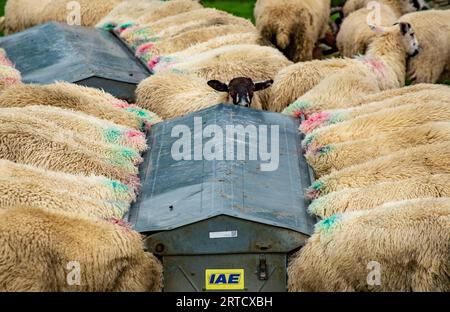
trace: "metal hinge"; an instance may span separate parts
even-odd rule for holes
[[[266,256],[264,255],[260,255],[259,260],[258,272],[258,276],[259,280],[267,280],[268,278],[268,274]]]

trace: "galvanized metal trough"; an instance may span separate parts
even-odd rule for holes
[[[304,190],[312,183],[309,168],[302,156],[298,120],[279,114],[238,107],[233,105],[221,104],[183,117],[155,125],[149,138],[151,150],[146,156],[142,169],[142,192],[130,212],[129,219],[136,230],[147,235],[146,248],[163,259],[165,291],[203,291],[214,290],[259,291],[286,291],[286,270],[288,255],[302,247],[313,230],[315,219],[306,212],[308,202],[304,197]],[[258,144],[267,140],[267,148],[279,157],[278,165],[267,171],[262,170],[268,158],[252,157],[249,147],[256,127]],[[213,129],[216,149],[223,150],[225,159],[206,160],[201,150],[207,150],[209,138],[204,138],[206,132]],[[225,138],[227,126],[240,126],[253,135],[230,136],[222,141],[215,134],[221,129]],[[180,149],[180,138],[190,132],[191,149]],[[182,150],[191,156],[191,160],[179,160],[176,153]],[[238,156],[238,144],[244,144],[246,157]],[[229,152],[228,144],[235,146],[234,151]],[[260,132],[266,126],[268,133]]]
[[[119,98],[131,101],[134,100],[134,92],[138,83],[150,75],[148,70],[129,50],[115,35],[107,31],[99,29],[67,25],[54,22],[50,22],[0,39],[0,47],[5,49],[9,58],[15,63],[17,68],[22,74],[24,82],[46,84],[58,81],[66,81],[92,87],[103,89]]]

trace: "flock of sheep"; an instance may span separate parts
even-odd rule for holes
[[[79,261],[86,275],[79,290],[161,290],[161,266],[155,258],[142,250],[140,237],[120,221],[138,192],[137,166],[142,160],[141,153],[147,149],[144,131],[158,120],[177,117],[226,101],[303,118],[300,130],[306,135],[303,144],[306,157],[318,179],[306,193],[313,201],[308,210],[322,219],[305,247],[292,257],[288,270],[290,291],[375,291],[392,290],[413,291],[450,290],[450,87],[434,83],[447,77],[450,67],[450,10],[432,10],[421,0],[379,0],[375,8],[368,8],[369,0],[348,0],[340,11],[343,19],[335,42],[344,58],[314,59],[319,41],[334,33],[330,22],[330,0],[258,0],[255,7],[256,26],[246,20],[218,10],[205,8],[196,0],[155,0],[80,1],[83,24],[114,31],[154,74],[139,84],[136,93],[136,105],[123,102],[101,91],[62,82],[44,86],[20,83],[20,75],[2,52],[0,71],[0,180],[0,208],[1,246],[9,246],[7,252],[1,254],[0,288],[8,290],[74,290],[65,284],[65,262]],[[34,12],[29,0],[9,0],[2,25],[9,34],[49,20],[66,21],[59,8],[66,5],[66,0],[47,0]],[[381,284],[368,285],[368,264],[378,262],[381,269]],[[16,259],[13,251],[24,245],[29,245],[26,260]],[[372,9],[381,11],[381,24],[367,24]],[[37,267],[32,276],[26,275],[30,266]],[[406,77],[416,84],[406,87]]]

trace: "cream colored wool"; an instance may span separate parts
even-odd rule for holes
[[[371,114],[364,115],[336,124],[317,129],[306,136],[303,145],[311,149],[319,148],[325,145],[354,140],[363,139],[369,139],[374,136],[393,131],[421,125],[434,121],[450,121],[450,106],[448,102],[440,101],[434,101],[416,104],[404,105],[397,107],[385,109]]]
[[[34,106],[28,106],[16,109],[28,112],[32,112],[33,116],[54,123],[63,128],[73,130],[87,139],[94,142],[99,141],[108,144],[114,144],[132,149],[139,152],[145,152],[148,147],[145,140],[145,134],[138,132],[134,129],[121,126],[103,119],[97,118],[78,111],[51,106],[43,105],[38,105]]]
[[[419,83],[425,82],[434,83],[450,69],[450,10],[431,10],[406,14],[398,20],[408,22],[415,28],[417,38],[421,44],[421,50],[420,54],[410,60],[408,66],[408,75],[414,82]]]
[[[110,164],[99,158],[99,156],[89,151],[54,130],[49,132],[47,128],[37,129],[35,125],[31,126],[24,124],[12,121],[3,120],[0,126],[0,157],[12,161],[20,163],[38,166],[44,169],[60,171],[73,174],[96,175],[101,175],[114,180],[118,180],[128,185],[133,188],[137,188],[139,184],[139,180],[136,174],[130,173],[123,169],[115,165]]]
[[[193,11],[171,16],[149,24],[145,25],[131,27],[123,31],[120,36],[126,42],[134,47],[137,41],[142,44],[159,40],[162,38],[170,38],[184,33],[190,31],[206,27],[217,25],[228,25],[241,26],[249,30],[254,30],[254,26],[248,20],[238,17],[232,15],[223,11],[203,8],[198,10]]]
[[[203,8],[199,1],[195,0],[170,0],[172,1],[167,1],[156,7],[148,11],[140,17],[137,21],[138,24],[147,24],[156,22],[170,16],[177,15],[188,12]]]
[[[182,63],[177,63],[170,67],[172,71],[195,75],[208,80],[213,79],[227,82],[236,77],[246,77],[250,78],[254,81],[262,81],[272,79],[279,71],[292,63],[283,55],[277,50],[273,48],[247,44],[225,46],[202,53],[190,58],[186,59]],[[270,96],[270,88],[257,93],[255,99],[251,107],[267,109],[271,103]],[[137,103],[143,107],[146,107],[138,98]]]
[[[127,112],[110,104],[100,103],[93,101],[92,97],[86,95],[81,92],[73,92],[66,90],[65,85],[61,88],[59,84],[46,85],[24,84],[20,84],[9,87],[0,94],[0,107],[22,107],[32,105],[47,105],[70,109],[83,112],[99,118],[105,119],[123,126],[130,127],[136,129],[141,129],[144,125],[143,120],[132,113]]]
[[[362,105],[344,109],[340,109],[328,111],[324,111],[313,115],[303,123],[300,129],[305,133],[309,133],[318,128],[333,124],[337,124],[360,116],[378,112],[388,108],[392,108],[404,105],[409,105],[415,103],[423,103],[440,101],[450,103],[450,87],[443,85],[420,84],[412,86],[390,90],[374,94],[367,97],[354,104]],[[363,104],[367,102],[369,104]]]
[[[179,62],[186,58],[214,49],[229,45],[235,45],[244,43],[248,44],[265,45],[267,43],[258,33],[254,31],[235,33],[225,35],[217,36],[204,42],[193,45],[181,51],[164,56],[172,62]]]
[[[39,1],[31,0],[7,0],[5,8],[5,33],[11,33],[21,31],[30,27],[52,21],[63,22],[61,23],[75,22],[72,17],[76,12],[76,7],[72,5],[70,0],[43,0]],[[123,0],[77,0],[80,11],[80,22],[82,26],[94,26],[117,5]]]
[[[119,25],[123,23],[136,23],[139,18],[145,14],[159,7],[166,3],[159,0],[127,0],[120,3],[97,23],[95,27],[108,29],[112,27]]]
[[[349,57],[359,54],[364,54],[369,44],[375,38],[374,34],[370,29],[368,23],[368,17],[372,14],[377,14],[380,18],[378,22],[382,25],[393,25],[402,15],[416,10],[410,0],[380,0],[376,2],[379,4],[379,12],[367,8],[367,5],[372,1],[368,0],[358,0],[356,1],[347,1],[343,8],[344,13],[346,17],[343,22],[336,38],[336,43],[342,56]]]
[[[321,197],[313,202],[308,208],[309,212],[323,218],[331,217],[334,214],[362,210],[368,210],[391,201],[409,200],[423,198],[429,198],[450,197],[450,174],[438,174],[434,175],[430,175],[414,177],[409,179],[391,182],[378,183],[367,187],[359,188],[345,189],[341,191],[333,192]]]
[[[135,153],[127,155],[129,153],[122,153],[124,150],[113,145],[95,141],[92,141],[88,138],[69,128],[66,128],[51,121],[47,121],[31,115],[30,112],[25,109],[19,108],[2,108],[0,111],[0,122],[7,124],[11,123],[18,124],[23,124],[31,128],[35,129],[36,132],[48,133],[53,135],[58,140],[67,142],[70,146],[78,147],[80,151],[84,151],[88,154],[95,156],[101,161],[116,166],[120,169],[130,173],[137,173],[137,169],[134,165],[139,163],[143,159]]]
[[[400,150],[424,145],[450,141],[450,118],[449,121],[441,122],[433,122],[381,134],[373,136],[369,138],[358,140],[326,145],[317,151],[311,151],[306,154],[306,159],[318,178],[335,170],[340,170],[347,167],[358,164],[363,163],[372,159],[387,155]],[[450,100],[447,104],[450,105]]]
[[[152,76],[142,81],[138,86],[136,92],[138,104],[143,107],[150,109],[158,113],[158,115],[165,119],[181,116],[208,107],[221,103],[227,102],[229,95],[223,92],[218,92],[214,90],[207,85],[207,80],[191,75],[184,75],[173,73],[166,73]],[[255,93],[255,98],[258,96]]]
[[[0,175],[0,208],[5,210],[18,205],[22,205],[31,208],[37,208],[50,209],[58,211],[64,211],[84,214],[96,218],[116,218],[121,219],[128,210],[130,203],[126,203],[107,201],[103,201],[83,196],[59,189],[52,188],[47,185],[25,179],[9,178],[5,178]]]
[[[356,188],[369,186],[381,182],[390,182],[399,181],[410,178],[433,174],[446,174],[450,173],[450,165],[448,157],[450,154],[450,141],[432,144],[422,145],[417,147],[404,149],[394,153],[385,156],[370,160],[364,163],[348,167],[331,173],[322,177],[315,182],[310,189],[310,195],[314,198],[333,192],[342,190],[348,188]]]
[[[372,42],[365,56],[360,60],[352,59],[348,59],[349,66],[331,75],[324,79],[312,89],[299,98],[285,110],[283,112],[287,114],[296,115],[309,115],[313,113],[328,109],[345,108],[350,106],[351,102],[368,94],[377,92],[388,89],[397,88],[404,86],[405,82],[406,58],[408,53],[414,48],[413,44],[418,44],[413,39],[413,29],[411,29],[403,36],[399,24],[388,28],[384,28],[383,32]]]
[[[0,48],[0,92],[1,92],[6,88],[10,86],[21,82],[22,76],[21,78],[21,74],[17,69],[16,70],[14,65],[8,58],[6,52],[4,49]]]
[[[439,198],[437,199],[423,199],[388,203],[372,210],[351,212],[334,216],[323,221],[317,225],[315,232],[306,245],[292,258],[288,267],[288,291],[450,291],[449,275],[450,269],[450,198]],[[381,275],[380,285],[368,285],[368,278],[377,266]]]
[[[152,254],[144,252],[141,238],[139,234],[124,226],[100,220],[96,221],[90,219],[79,214],[56,212],[42,209],[32,209],[18,206],[0,212],[0,243],[2,250],[0,257],[0,291],[100,291],[162,291],[162,266]],[[69,273],[75,269],[77,264],[80,268],[80,283],[68,283]]]
[[[268,109],[275,112],[280,112],[287,107],[297,99],[316,86],[323,80],[349,66],[349,59],[333,58],[323,60],[315,60],[308,62],[301,62],[290,65],[280,70],[274,78],[274,82],[271,88],[271,103]]]
[[[30,165],[15,163],[4,159],[0,159],[0,176],[5,179],[22,179],[50,187],[54,189],[60,190],[101,201],[125,202],[125,203],[133,201],[135,198],[134,193],[125,185],[117,181],[111,180],[101,176],[94,176],[74,175],[56,171],[51,171]]]
[[[240,25],[213,25],[184,32],[176,36],[161,40],[157,42],[150,48],[143,52],[154,57],[182,51],[194,45],[203,43],[218,36],[244,33],[253,30],[249,27]],[[136,55],[139,56],[139,51]],[[150,57],[146,57],[150,60]]]
[[[295,62],[312,60],[313,56],[313,50],[317,41],[324,36],[328,26],[328,22],[330,14],[330,0],[304,0],[300,1],[294,0],[258,0],[255,5],[254,14],[257,28],[266,39],[272,41],[276,46],[285,51],[289,58]]]

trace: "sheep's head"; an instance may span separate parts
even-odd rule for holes
[[[401,41],[403,45],[408,56],[415,57],[419,52],[419,44],[413,28],[410,23],[404,22],[399,22],[390,27],[378,26],[370,25],[371,29],[378,34],[383,34],[398,33],[401,37]]]
[[[430,8],[428,4],[423,0],[413,0],[412,3],[413,6],[415,10],[419,11],[422,10],[428,10]]]
[[[273,84],[273,80],[269,80],[261,82],[254,83],[251,78],[243,77],[238,77],[232,79],[228,84],[221,82],[217,80],[212,80],[208,81],[208,85],[216,91],[225,92],[229,93],[230,100],[233,104],[246,107],[250,107],[253,97],[254,92],[258,91],[263,90],[269,87]]]

